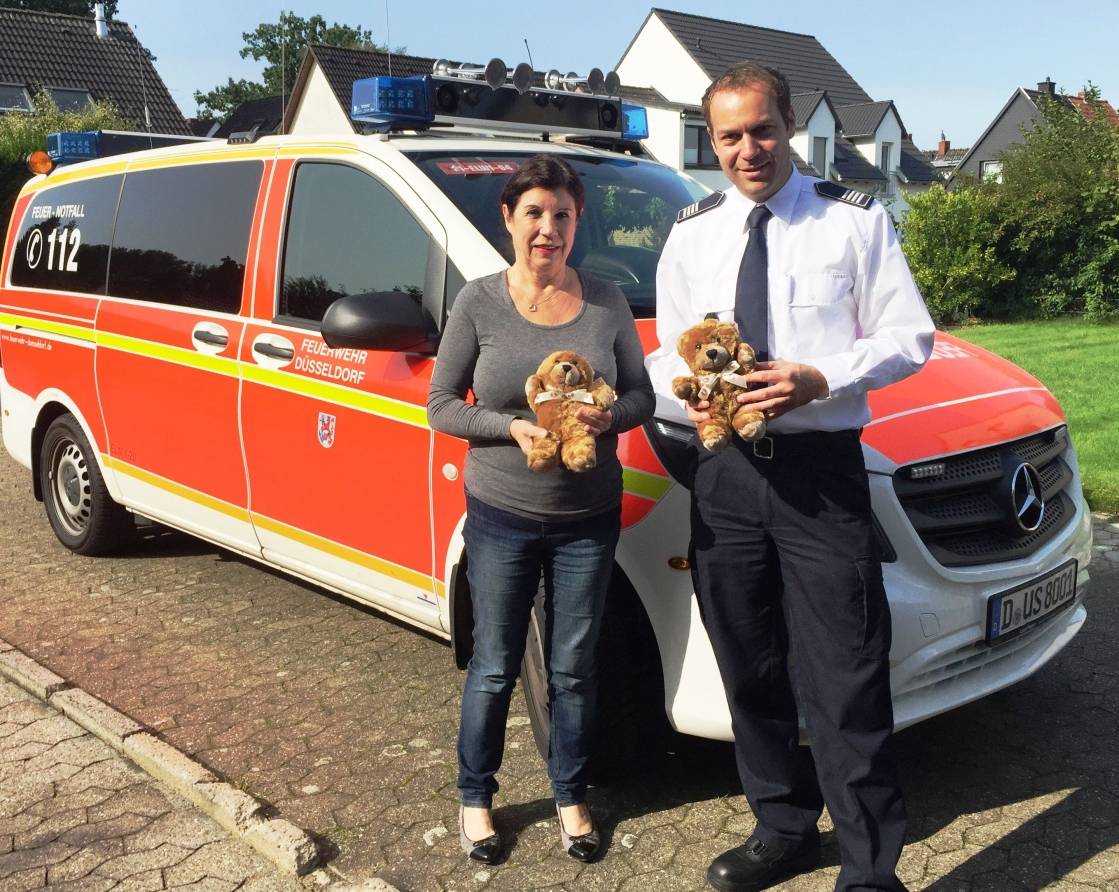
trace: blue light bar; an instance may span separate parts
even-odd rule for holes
[[[431,76],[424,75],[411,77],[397,77],[381,76],[354,81],[352,91],[351,116],[353,120],[375,123],[429,123],[433,120]]]
[[[634,140],[648,139],[649,135],[647,112],[645,107],[622,102],[621,107],[623,122],[621,130],[623,138]]]
[[[75,163],[101,157],[101,135],[99,131],[86,131],[84,132],[58,132],[49,134],[47,138],[47,151],[49,156],[56,164]]]

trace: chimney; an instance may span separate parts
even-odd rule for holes
[[[1055,84],[1049,77],[1044,81],[1038,83],[1037,88],[1039,93],[1053,97],[1055,96]]]
[[[95,22],[95,29],[98,37],[104,39],[109,36],[109,31],[107,22],[105,16],[105,10],[103,1],[94,4]]]
[[[950,148],[950,141],[945,136],[944,132],[942,130],[940,137],[940,139],[937,145],[937,155],[942,156],[946,155]]]

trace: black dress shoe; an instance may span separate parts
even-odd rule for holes
[[[488,865],[493,865],[499,862],[502,852],[502,842],[499,834],[495,832],[491,835],[479,841],[473,841],[466,834],[464,827],[464,809],[460,805],[459,819],[460,845],[470,859]]]
[[[777,883],[818,866],[821,859],[819,836],[814,836],[798,845],[780,847],[768,844],[753,835],[744,844],[722,854],[711,863],[707,873],[708,883],[722,892],[752,892],[767,888]]]
[[[574,836],[568,834],[565,830],[561,810],[557,804],[557,816],[559,823],[561,842],[567,854],[574,859],[584,863],[590,863],[598,857],[601,847],[601,840],[598,830],[593,828],[587,833]]]

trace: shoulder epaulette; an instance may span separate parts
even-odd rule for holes
[[[717,191],[696,202],[687,206],[679,211],[676,218],[677,223],[683,222],[707,211],[717,207],[725,200],[726,196],[724,192]]]
[[[871,195],[856,190],[848,189],[836,183],[828,181],[815,182],[815,190],[819,195],[846,203],[864,209],[869,208],[874,199]]]

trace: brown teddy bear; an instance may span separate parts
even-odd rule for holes
[[[548,356],[540,365],[536,373],[527,379],[525,389],[529,405],[536,414],[538,426],[548,430],[547,436],[536,439],[527,458],[529,468],[535,472],[556,469],[560,460],[570,471],[583,472],[596,466],[595,438],[586,432],[584,423],[575,416],[582,405],[591,405],[608,410],[615,402],[614,390],[603,380],[596,377],[590,364],[575,351],[557,351]]]
[[[693,404],[702,400],[710,401],[710,420],[697,424],[698,439],[708,451],[718,452],[729,444],[732,429],[746,441],[758,440],[765,435],[766,425],[763,413],[747,405],[740,405],[736,399],[737,394],[749,388],[744,376],[755,368],[756,361],[753,349],[740,339],[737,324],[711,318],[703,321],[685,330],[678,338],[677,350],[692,371],[693,375],[676,377],[672,383],[673,394]]]

